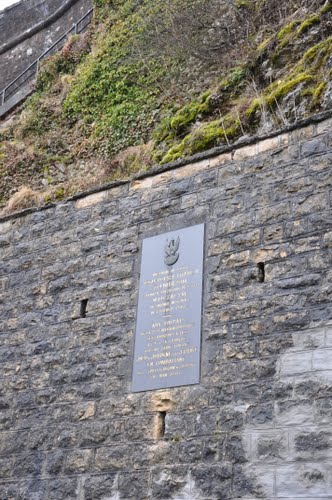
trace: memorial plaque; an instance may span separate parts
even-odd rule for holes
[[[201,326],[204,236],[204,224],[200,224],[143,240],[135,342],[132,387],[133,392],[187,385],[199,383],[200,371]]]

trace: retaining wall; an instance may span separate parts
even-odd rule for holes
[[[0,13],[0,91],[11,82],[67,31],[93,6],[93,0],[25,0],[6,9]],[[39,27],[36,33],[31,36],[28,32],[35,32],[35,27]],[[63,7],[60,17],[55,14]]]
[[[0,388],[0,498],[153,500],[160,499],[332,499],[332,416],[332,310],[331,119],[245,147],[122,184],[44,209],[4,219],[0,223],[0,330],[1,383]],[[131,375],[141,248],[143,238],[199,223],[206,223],[206,255],[204,263],[204,291],[201,381],[198,385],[132,394]],[[88,300],[86,318],[80,315],[81,300]],[[258,263],[266,269],[263,283],[258,273]]]

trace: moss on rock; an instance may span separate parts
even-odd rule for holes
[[[297,31],[298,34],[300,35],[304,33],[314,25],[320,23],[320,19],[319,15],[315,14],[306,19],[306,20],[302,22]]]
[[[287,37],[293,32],[294,32],[299,23],[298,19],[297,21],[292,21],[284,26],[277,34],[277,38],[280,43],[282,43],[285,39]]]
[[[184,156],[191,155],[208,149],[230,141],[240,133],[240,120],[234,117],[230,114],[222,118],[204,123],[195,128],[179,143],[170,148],[168,152],[164,156],[161,161],[161,163],[165,163],[173,161]]]
[[[322,95],[326,89],[327,83],[324,81],[318,83],[313,92],[312,98],[314,107],[317,107],[319,104],[321,100]]]
[[[332,51],[332,36],[318,43],[309,48],[304,54],[300,62],[300,65],[311,65],[316,61],[316,66],[321,67],[325,60],[331,55]]]
[[[320,14],[324,15],[332,10],[332,2],[329,0],[329,2],[328,0],[322,8],[321,7]]]
[[[284,81],[278,82],[272,85],[267,89],[265,97],[265,103],[269,106],[274,106],[276,102],[280,99],[284,97],[297,86],[301,83],[305,82],[312,81],[313,77],[307,73],[301,73],[297,75]]]
[[[212,91],[207,91],[201,95],[199,99],[186,105],[176,112],[173,116],[167,117],[163,120],[157,128],[154,134],[154,139],[159,143],[166,139],[182,133],[187,130],[190,125],[199,117],[209,112],[209,99],[211,95]]]
[[[296,20],[289,23],[285,26],[277,33],[277,37],[276,37],[278,42],[277,53],[278,53],[285,47],[297,36],[297,27],[299,26],[300,22],[299,20]]]

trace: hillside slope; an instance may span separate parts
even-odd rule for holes
[[[61,52],[48,60],[39,74],[35,92],[22,108],[0,125],[0,205],[4,207],[3,213],[33,205],[48,203],[84,189],[116,179],[127,177],[156,163],[166,163],[219,145],[234,143],[242,137],[273,130],[332,107],[332,1],[292,1],[263,0],[259,2],[242,0],[221,2],[217,0],[124,0],[97,0],[94,25],[83,37],[73,37]]]

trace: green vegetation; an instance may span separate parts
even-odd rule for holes
[[[324,14],[329,13],[332,9],[332,2],[330,0],[321,8],[320,13],[320,14]]]
[[[240,130],[240,121],[229,115],[223,119],[215,120],[211,122],[204,123],[195,129],[189,134],[178,144],[170,148],[166,155],[160,159],[160,163],[172,162],[181,157],[191,155],[222,144],[226,144],[238,134]]]
[[[268,46],[272,39],[272,37],[269,37],[264,40],[263,41],[257,48],[257,52],[260,53],[264,51]]]
[[[301,21],[297,20],[291,22],[278,32],[277,36],[278,44],[276,54],[279,54],[282,49],[290,44],[291,41],[295,39],[298,33],[297,30],[297,26],[301,23],[299,22]]]
[[[154,155],[154,160],[163,163],[173,161],[181,157],[199,152],[223,143],[227,143],[239,133],[240,121],[229,114],[221,118],[203,123],[193,127],[194,123],[216,115],[223,103],[227,103],[232,98],[236,98],[246,84],[246,78],[248,71],[246,67],[236,67],[213,89],[207,91],[198,98],[164,119],[157,128],[153,136],[155,142]],[[163,150],[167,146],[167,153]]]
[[[294,32],[299,23],[299,21],[292,21],[281,29],[278,33],[277,36],[278,41],[282,43],[286,39],[284,38],[288,38],[290,34]]]
[[[186,105],[172,115],[163,119],[159,126],[157,128],[154,134],[154,139],[159,143],[168,138],[171,138],[186,131],[191,124],[195,122],[198,117],[203,117],[204,114],[208,114],[209,110],[209,99],[212,92],[208,91],[201,96],[196,102],[196,100]]]
[[[321,97],[323,93],[326,88],[327,84],[326,82],[320,82],[316,87],[313,92],[313,104],[316,108],[319,104],[321,99]]]
[[[236,67],[230,71],[229,75],[222,80],[219,87],[219,91],[226,93],[234,92],[238,93],[238,91],[242,88],[246,78],[248,71],[246,66],[240,66]]]
[[[298,29],[298,34],[302,34],[305,32],[315,24],[321,23],[320,22],[320,18],[316,13],[308,18],[302,23]]]
[[[316,61],[316,65],[317,69],[321,68],[323,64],[327,61],[331,54],[332,50],[332,36],[318,43],[309,48],[304,54],[299,64],[305,65],[309,65]]]
[[[47,108],[40,103],[40,91],[35,92],[28,100],[26,105],[25,112],[22,118],[19,133],[20,138],[26,137],[30,135],[37,135],[42,134],[46,132],[52,128],[55,124]]]
[[[71,120],[83,119],[87,124],[93,124],[91,140],[96,148],[106,155],[114,154],[127,147],[139,144],[146,137],[153,124],[153,117],[152,112],[155,108],[160,91],[158,87],[158,80],[163,76],[165,69],[159,61],[149,60],[143,63],[132,55],[132,48],[135,44],[135,38],[141,33],[144,18],[147,13],[144,7],[135,7],[138,3],[132,0],[128,0],[109,16],[112,23],[112,29],[98,42],[96,51],[90,55],[79,69],[64,104],[65,115]],[[97,2],[103,6],[106,2]]]
[[[261,95],[253,100],[246,111],[246,116],[252,120],[258,113],[267,107],[273,108],[279,100],[287,96],[290,92],[301,84],[307,86],[313,84],[312,90],[307,87],[302,92],[302,96],[311,95],[314,106],[318,106],[322,95],[326,87],[325,77],[326,65],[332,54],[332,36],[325,40],[314,45],[308,49],[287,76],[286,78],[276,81],[271,84],[263,91]]]
[[[43,63],[37,82],[37,90],[11,125],[1,130],[0,145],[0,195],[5,201],[15,189],[27,183],[33,190],[42,189],[47,190],[43,200],[56,201],[88,186],[133,175],[136,171],[148,169],[154,162],[165,163],[217,146],[231,143],[242,135],[255,134],[267,121],[278,127],[299,118],[294,106],[302,99],[301,111],[304,116],[322,109],[332,72],[328,62],[332,54],[332,37],[328,37],[330,23],[331,1],[322,8],[320,1],[294,0],[292,4],[282,1],[276,14],[272,0],[259,1],[241,0],[232,5],[231,15],[227,17],[227,29],[215,32],[216,11],[209,12],[208,6],[218,9],[222,3],[208,0],[95,0],[96,8],[94,25],[90,33],[70,38],[63,50]],[[211,26],[201,34],[198,26]],[[218,46],[220,35],[225,37]]]
[[[38,76],[37,83],[37,91],[48,90],[56,81],[61,75],[72,75],[77,67],[84,59],[90,49],[89,38],[86,36],[81,37],[77,35],[74,35],[70,37],[61,51],[51,56],[42,63]]]
[[[265,99],[266,104],[270,106],[274,106],[275,102],[284,97],[292,90],[301,83],[310,81],[314,78],[309,74],[301,73],[296,76],[285,81],[279,83],[273,84],[269,87],[268,87]]]

